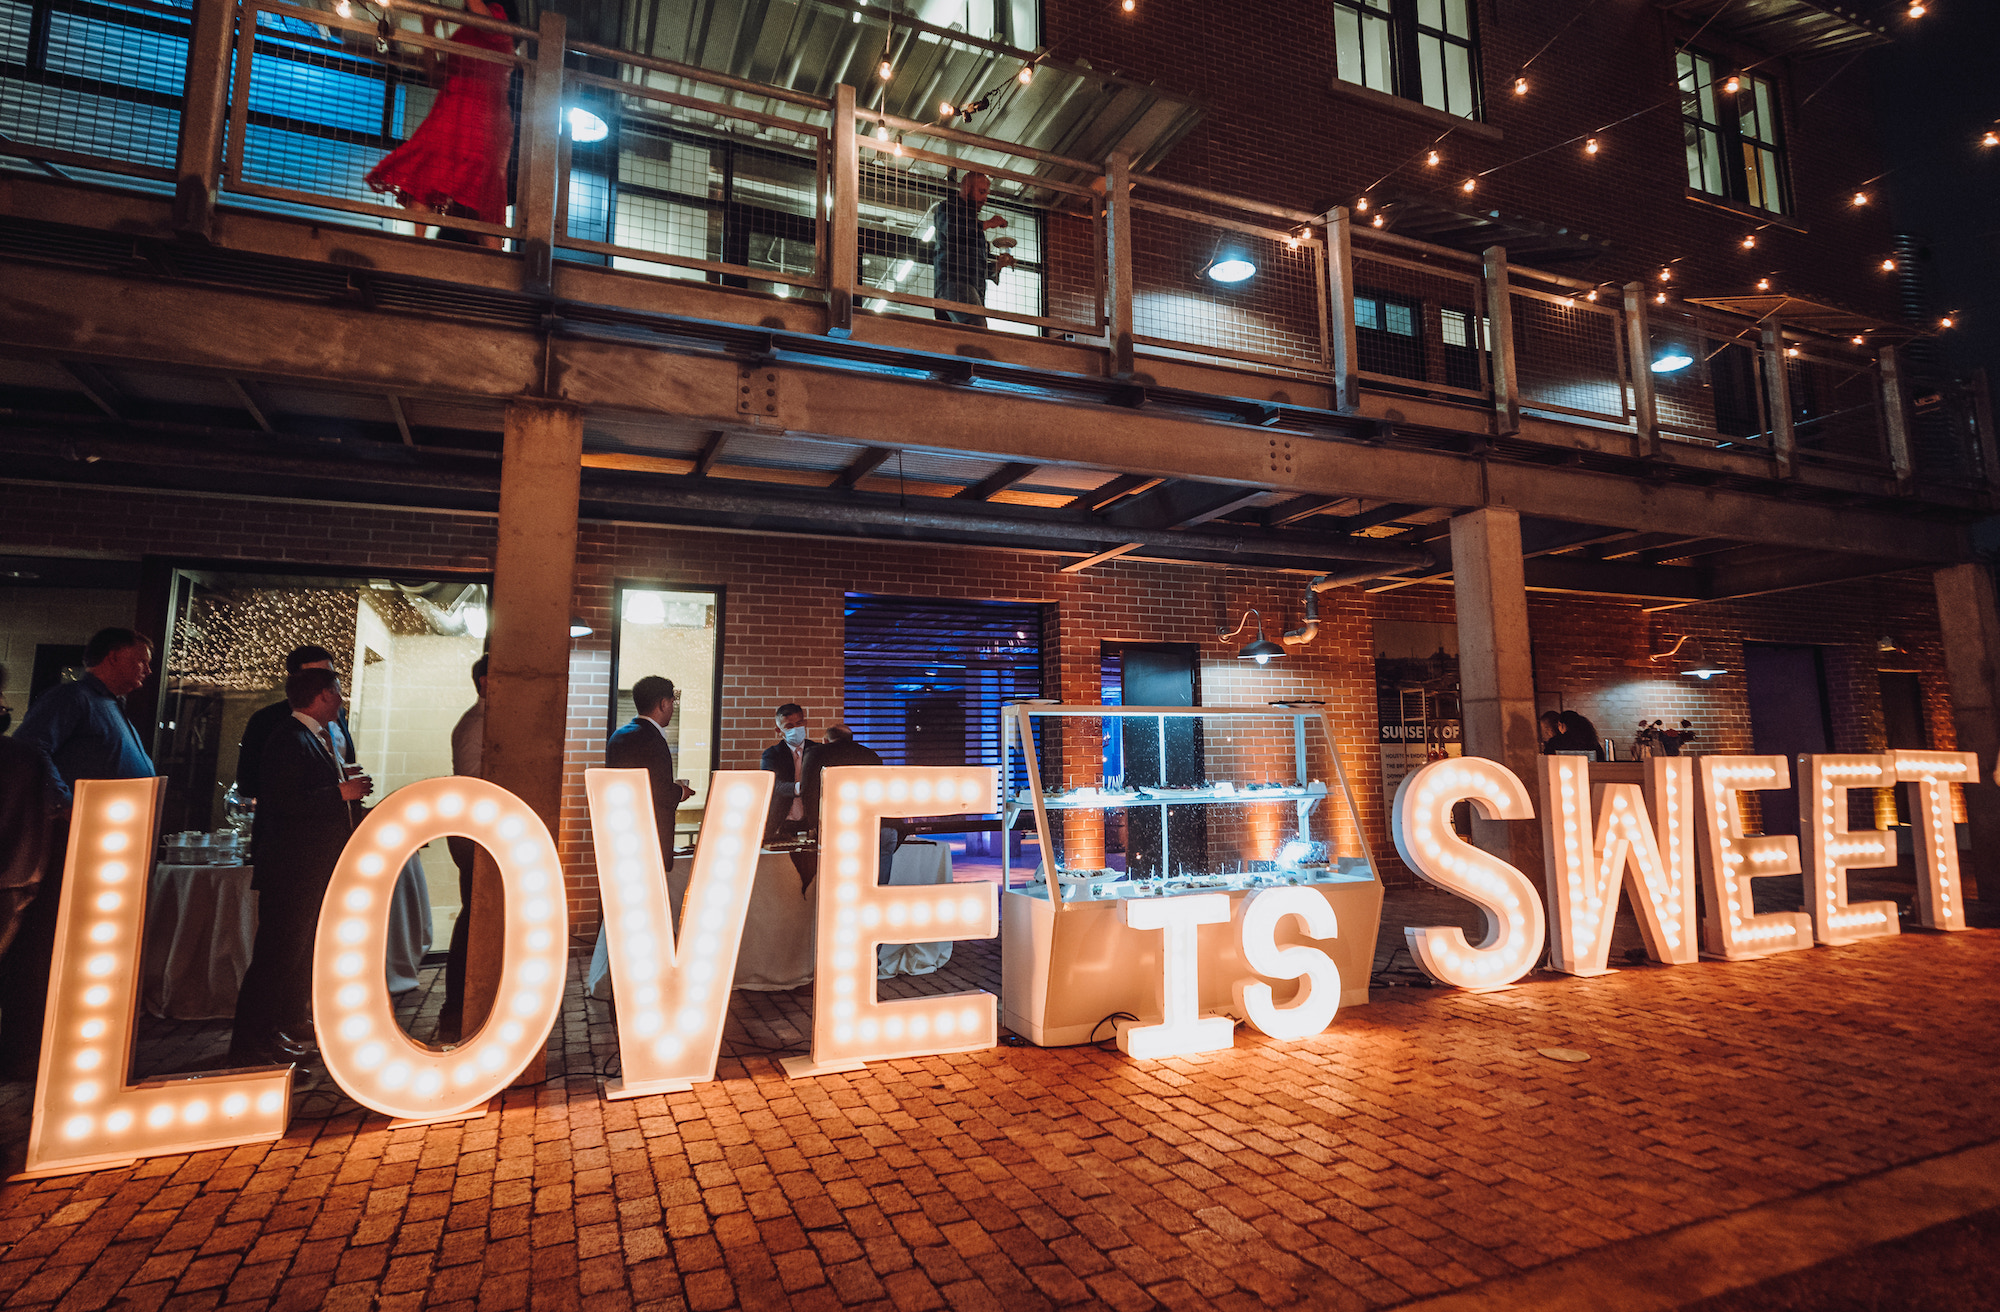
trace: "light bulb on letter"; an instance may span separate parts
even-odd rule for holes
[[[1528,973],[1541,953],[1545,934],[1542,902],[1533,884],[1518,868],[1460,839],[1451,828],[1450,813],[1456,803],[1469,799],[1488,819],[1533,819],[1534,811],[1524,785],[1504,764],[1484,758],[1467,756],[1430,762],[1404,778],[1394,798],[1392,832],[1398,850],[1407,864],[1424,879],[1477,903],[1485,914],[1486,930],[1482,943],[1473,947],[1459,927],[1406,927],[1406,941],[1419,966],[1441,982],[1476,990],[1502,987]]]

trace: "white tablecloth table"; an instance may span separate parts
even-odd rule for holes
[[[947,844],[912,839],[897,848],[892,866],[890,883],[897,886],[948,884],[953,881],[951,849]],[[922,975],[934,972],[950,960],[952,953],[952,940],[907,944],[883,944],[878,946],[878,979],[896,975]]]
[[[789,853],[765,851],[760,857],[737,960],[733,988],[757,991],[785,991],[813,982],[815,957],[815,924],[818,882],[801,892],[799,875]],[[892,866],[891,884],[931,884],[951,882],[950,847],[941,844],[914,842],[898,848]],[[930,973],[950,959],[951,943],[946,942],[879,947],[878,976]],[[601,926],[586,980],[589,996],[606,1002],[613,998],[605,931]],[[669,901],[678,927],[679,912],[689,881],[693,860],[683,858],[668,875]]]
[[[142,1002],[148,1014],[176,1020],[226,1019],[234,1016],[239,987],[250,962],[257,923],[257,894],[251,889],[252,865],[172,865],[161,863],[152,871],[142,946]],[[418,987],[417,971],[431,939],[431,908],[420,862],[414,855],[400,872],[390,905],[384,980],[393,994]]]

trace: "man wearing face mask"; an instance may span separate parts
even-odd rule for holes
[[[804,769],[809,730],[803,708],[795,702],[787,702],[777,708],[773,719],[781,740],[768,746],[761,753],[760,768],[776,776],[766,827],[766,841],[781,837],[792,837],[811,829],[805,813],[801,788],[805,775]]]

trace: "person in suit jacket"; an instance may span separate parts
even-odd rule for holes
[[[674,776],[674,761],[665,730],[675,710],[676,690],[670,679],[658,675],[640,678],[632,689],[637,716],[610,736],[604,761],[608,768],[642,768],[648,771],[656,823],[665,869],[671,871],[674,865],[675,819],[680,803],[693,795],[693,790],[678,783]]]
[[[803,804],[801,788],[804,777],[804,755],[811,747],[805,712],[799,704],[788,701],[777,708],[773,719],[781,740],[763,748],[759,768],[776,776],[765,828],[765,842],[806,832],[813,828]]]
[[[341,688],[336,674],[328,668],[305,668],[287,679],[286,691],[292,717],[273,728],[262,750],[253,885],[259,895],[259,923],[249,967],[240,986],[230,1048],[232,1064],[245,1065],[293,1062],[304,1056],[309,1026],[313,949],[322,899],[340,855],[359,819],[360,803],[373,789],[366,776],[349,777],[328,730],[341,712]]]
[[[857,766],[881,766],[885,763],[879,754],[854,739],[851,731],[845,725],[832,725],[826,730],[823,743],[813,746],[806,756],[801,792],[808,823],[816,830],[819,822],[823,774],[827,768]],[[895,850],[900,841],[900,833],[889,821],[881,824],[878,884],[888,884]]]
[[[254,712],[246,725],[239,745],[236,786],[238,795],[246,799],[256,799],[259,789],[263,748],[274,730],[292,719],[292,709],[287,700],[281,699]],[[305,668],[333,669],[333,657],[327,649],[316,645],[303,645],[292,650],[284,660],[287,678]],[[355,744],[343,709],[329,730],[344,761],[350,765],[356,762]]]

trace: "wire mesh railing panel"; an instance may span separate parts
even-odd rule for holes
[[[1842,359],[1801,349],[1798,355],[1787,354],[1786,369],[1788,398],[1792,415],[1795,447],[1803,455],[1874,464],[1887,462],[1886,435],[1882,421],[1880,379],[1872,358]]]
[[[973,210],[948,170],[949,160],[907,147],[902,157],[871,147],[863,152],[859,173],[857,298],[864,310],[951,321],[1032,335],[1048,330],[1094,335],[1100,331],[1101,297],[1090,294],[1072,269],[1058,315],[1049,304],[1047,226],[1053,210],[1071,197],[1067,191],[1035,187],[1017,178],[996,178],[983,205]],[[1089,211],[1061,213],[1065,238],[1075,243],[1080,226],[1101,246],[1102,225]]]
[[[1655,311],[1648,319],[1650,349],[1645,360],[1633,366],[1650,370],[1660,435],[1665,438],[1714,446],[1768,448],[1769,424],[1764,390],[1760,345],[1754,330],[1739,329],[1681,311]]]
[[[75,0],[0,0],[0,155],[57,162],[168,179],[174,173],[192,8],[188,4],[86,4]]]
[[[1136,200],[1132,208],[1132,312],[1135,343],[1204,357],[1317,371],[1327,366],[1323,245],[1315,238],[1304,238]]]
[[[1479,275],[1358,248],[1353,252],[1354,288],[1353,306],[1359,375],[1371,382],[1483,399],[1491,396],[1490,348],[1492,327],[1485,308],[1484,283]]]
[[[571,74],[564,94],[568,111],[563,155],[561,244],[568,259],[605,262],[615,269],[697,280],[789,296],[823,287],[823,234],[819,201],[826,166],[825,135],[815,127],[725,105],[717,88],[635,66],[620,80],[593,74]]]
[[[1619,310],[1593,304],[1578,298],[1515,288],[1511,294],[1516,374],[1523,404],[1533,408],[1622,423],[1631,418],[1624,362],[1623,319]]]
[[[1913,472],[1919,481],[1977,487],[1986,481],[1977,399],[1969,387],[1954,383],[1918,382],[1911,390],[1909,430]]]
[[[382,28],[288,5],[244,6],[232,86],[227,186],[240,192],[338,210],[383,227],[405,222],[440,226],[459,238],[464,227],[511,228],[522,66],[512,34],[465,22],[445,41],[409,29]]]

